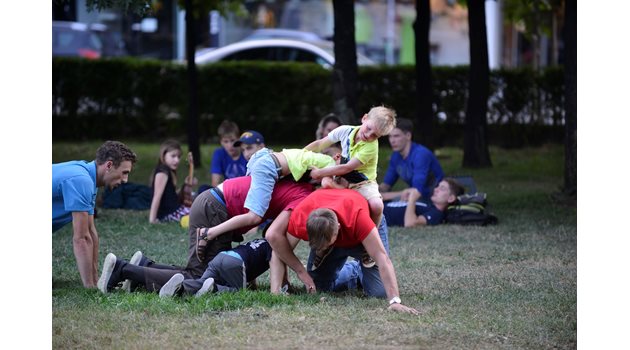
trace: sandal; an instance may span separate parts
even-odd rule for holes
[[[197,259],[203,264],[206,256],[206,249],[208,240],[207,238],[209,227],[205,227],[207,228],[197,228],[197,234],[196,251]]]

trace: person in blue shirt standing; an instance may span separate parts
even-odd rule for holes
[[[74,161],[52,164],[52,233],[71,222],[73,227],[73,249],[84,288],[96,288],[98,276],[98,251],[99,241],[94,222],[94,211],[97,188],[106,186],[112,189],[123,183],[127,182],[129,174],[136,159],[135,153],[122,143],[115,141],[107,141],[96,150],[96,159],[90,162],[82,161]]]
[[[444,178],[444,173],[440,164],[433,152],[427,148],[412,141],[413,129],[413,124],[409,119],[399,118],[396,127],[389,133],[389,141],[393,151],[386,174],[379,188],[384,201],[396,199],[406,200],[405,195],[409,192],[399,191],[390,191],[399,178],[403,180],[409,187],[415,188],[420,192],[422,201],[429,203],[433,189]]]

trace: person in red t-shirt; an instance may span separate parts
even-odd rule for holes
[[[360,259],[364,249],[375,259],[377,265],[370,268],[361,267],[363,277],[361,281],[365,293],[369,296],[389,298],[389,310],[418,314],[417,310],[406,306],[401,303],[394,267],[387,254],[374,223],[371,218],[367,201],[357,191],[346,189],[321,189],[312,193],[293,209],[285,231],[279,226],[269,228],[266,237],[274,251],[272,260],[279,259],[294,270],[310,292],[317,290],[334,291],[339,287],[338,275],[349,257]],[[311,248],[306,269],[292,251],[300,240],[308,241]],[[271,293],[279,293],[285,269],[276,269],[270,273]],[[314,261],[316,256],[324,256],[318,261]]]

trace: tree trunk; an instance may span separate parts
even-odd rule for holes
[[[416,102],[417,100],[415,123],[416,127],[415,130],[419,137],[418,141],[428,148],[434,150],[433,127],[433,111],[432,107],[433,99],[432,75],[430,57],[430,47],[429,34],[431,18],[430,0],[416,0],[416,7],[417,16],[414,22],[415,44],[415,51],[416,63],[415,67],[416,75]]]
[[[564,58],[565,102],[565,158],[564,193],[570,195],[577,195],[577,19],[576,0],[566,0],[565,5],[564,46],[565,53]]]
[[[468,0],[469,39],[470,43],[469,93],[465,121],[463,167],[471,168],[492,167],[487,142],[487,103],[489,92],[489,74],[487,40],[485,13],[485,0]]]
[[[334,109],[336,113],[344,124],[353,124],[357,122],[356,108],[358,72],[356,52],[355,29],[355,21],[354,2],[345,0],[333,0],[334,18],[334,47],[335,63],[333,71],[333,87]]]
[[[197,81],[197,73],[195,61],[195,54],[196,38],[194,12],[192,2],[192,0],[185,0],[186,49],[188,88],[189,104],[188,109],[187,132],[188,149],[193,155],[194,163],[195,167],[201,167],[199,136],[198,130],[199,126],[199,111]]]

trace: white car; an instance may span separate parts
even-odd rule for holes
[[[309,41],[309,42],[286,39],[263,39],[259,40],[250,40],[237,42],[226,46],[210,50],[203,50],[196,53],[195,60],[196,64],[205,64],[220,61],[255,61],[259,60],[272,61],[282,61],[311,62],[319,64],[325,68],[332,69],[335,61],[333,46],[332,42],[324,41]],[[357,61],[358,65],[375,65],[375,62],[357,52]]]

